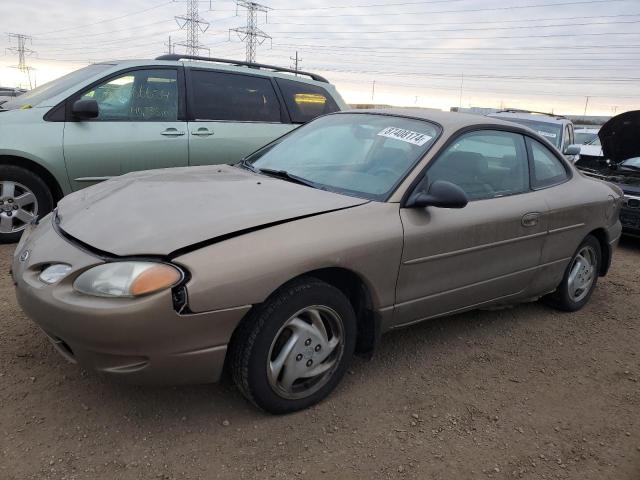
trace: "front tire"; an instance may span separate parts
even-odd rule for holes
[[[30,222],[37,217],[42,217],[51,211],[53,207],[53,197],[45,182],[38,176],[29,170],[13,165],[0,165],[0,243],[14,243],[18,241],[23,231]]]
[[[556,291],[542,299],[549,305],[563,311],[573,312],[583,308],[589,300],[596,286],[601,264],[602,255],[600,243],[594,236],[588,235],[577,249],[566,270],[561,283]]]
[[[304,277],[284,286],[247,317],[234,336],[231,348],[230,365],[234,381],[245,397],[260,408],[271,413],[279,414],[292,412],[306,408],[324,399],[336,386],[343,376],[352,358],[356,341],[356,317],[350,302],[339,289],[312,277]]]

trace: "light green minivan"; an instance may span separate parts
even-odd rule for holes
[[[62,196],[106,179],[132,171],[182,166],[233,163],[294,128],[320,115],[344,109],[346,105],[332,84],[319,75],[266,65],[173,54],[150,60],[122,61],[92,64],[44,85],[0,105],[0,243],[15,242],[27,224],[49,212]],[[179,201],[179,192],[167,192],[167,200]]]

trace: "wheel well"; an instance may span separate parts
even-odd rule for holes
[[[373,353],[381,334],[380,318],[374,312],[372,299],[369,289],[360,276],[350,270],[337,267],[333,267],[307,272],[303,276],[311,276],[319,279],[339,289],[349,300],[353,307],[356,314],[358,336],[356,346],[356,353],[365,356],[369,356]]]
[[[606,275],[609,269],[611,262],[611,250],[609,247],[608,236],[605,230],[600,228],[589,233],[597,239],[600,245],[601,255],[601,262],[599,275],[602,276]]]
[[[0,164],[17,166],[30,171],[37,175],[45,182],[51,193],[55,204],[64,196],[61,188],[54,176],[44,167],[33,161],[23,157],[9,156],[0,156]]]

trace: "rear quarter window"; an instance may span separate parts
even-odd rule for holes
[[[276,81],[282,92],[286,106],[288,110],[293,123],[306,123],[321,115],[339,111],[339,107],[327,90],[319,86],[278,78]]]

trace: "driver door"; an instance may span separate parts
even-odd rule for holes
[[[518,296],[525,291],[539,266],[542,249],[547,230],[547,209],[543,192],[532,191],[530,187],[528,159],[524,138],[521,134],[499,131],[477,131],[464,134],[457,139],[429,165],[423,185],[418,187],[428,189],[430,184],[437,180],[445,180],[462,187],[470,201],[463,209],[428,208],[402,208],[400,214],[404,229],[405,241],[397,288],[396,323],[402,325]]]
[[[96,119],[78,121],[69,115],[64,130],[64,156],[71,185],[74,190],[132,171],[188,165],[188,148],[187,125],[182,115],[183,95],[180,69],[168,67],[148,68],[123,72],[87,89],[69,101],[68,113],[75,99],[93,99],[98,103],[99,115]]]

